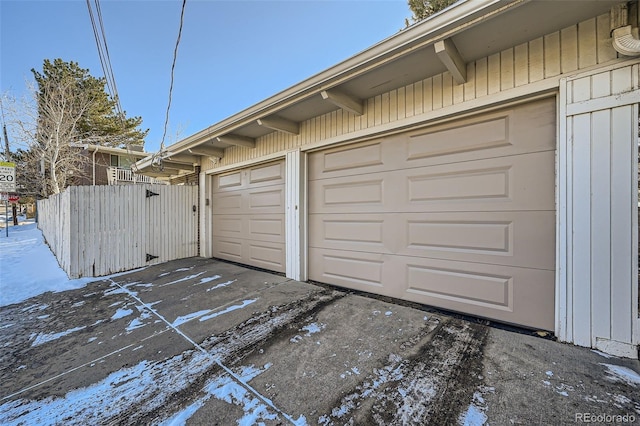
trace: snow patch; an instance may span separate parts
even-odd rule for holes
[[[203,274],[205,272],[201,272],[199,273],[187,276],[183,278],[172,281],[171,282],[160,285],[158,286],[161,287],[171,285],[182,282],[191,280]]]
[[[631,386],[635,387],[640,384],[640,375],[636,372],[629,368],[617,365],[608,364],[604,363],[600,363],[600,365],[606,366],[608,374],[607,378],[613,381],[624,382]]]
[[[199,285],[213,281],[218,279],[222,277],[219,275],[213,275],[215,276],[201,278],[199,282],[193,285]]]
[[[80,326],[82,327],[77,327],[66,330],[62,332],[54,333],[46,334],[48,333],[39,333],[31,345],[31,347],[39,346],[40,345],[60,338],[66,336],[75,332],[86,328],[86,326]]]
[[[189,314],[184,316],[180,316],[175,319],[172,324],[173,327],[177,327],[196,318],[198,318],[211,312],[212,310],[206,309],[208,310],[203,310]]]
[[[480,391],[473,392],[474,393],[472,402],[464,413],[460,417],[458,423],[464,426],[480,426],[485,424],[488,419],[486,412],[487,408],[485,400]],[[493,392],[496,389],[482,386],[481,390]]]
[[[127,316],[133,314],[133,310],[131,309],[129,309],[119,308],[114,314],[111,318],[111,320],[116,320]]]
[[[234,279],[223,283],[221,283],[213,287],[206,290],[207,292],[215,290],[219,288],[222,288],[227,286],[237,281],[238,280]]]
[[[199,318],[199,321],[206,321],[210,319],[212,319],[216,317],[233,311],[239,309],[241,309],[257,301],[259,299],[247,299],[249,300],[245,300],[239,305],[234,305],[227,308],[223,310],[209,315],[203,316]]]
[[[12,227],[9,233],[9,237],[4,237],[4,231],[0,240],[0,263],[2,267],[2,280],[0,280],[0,307],[21,302],[49,291],[57,292],[81,288],[85,286],[90,282],[103,279],[90,277],[70,280],[61,268],[53,254],[45,242],[41,232],[33,221],[29,220],[26,224]],[[33,267],[34,259],[37,259],[37,267]]]
[[[464,414],[461,419],[461,424],[465,426],[480,426],[485,424],[488,418],[484,411],[480,408],[475,405],[471,404],[468,408]]]
[[[182,410],[160,424],[160,426],[182,426],[212,397],[222,401],[242,407],[243,415],[236,423],[241,426],[246,426],[260,424],[267,420],[276,420],[280,417],[273,409],[265,404],[252,394],[229,375],[225,374],[208,382],[203,389],[206,394]],[[253,365],[240,367],[239,378],[243,383],[247,383],[271,367],[270,363],[256,369]],[[302,415],[298,420],[294,420],[294,424],[302,426],[306,424],[306,419]]]

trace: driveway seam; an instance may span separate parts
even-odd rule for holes
[[[252,393],[259,399],[277,412],[294,425],[299,425],[293,418],[293,417],[276,407],[272,401],[264,396],[230,369],[220,362],[218,358],[213,356],[201,346],[175,326],[149,305],[143,301],[133,292],[111,279],[108,280],[119,287],[131,297],[140,303],[162,321],[196,348],[212,360],[216,364],[228,374],[229,374],[234,381]]]
[[[24,392],[35,388],[49,382],[57,379],[77,370],[97,362],[103,359],[118,353],[127,349],[135,345],[136,344],[131,344],[123,347],[90,361],[76,367],[74,367],[57,375],[20,390],[9,395],[2,397],[2,401],[11,398],[20,394]]]

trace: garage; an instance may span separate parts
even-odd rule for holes
[[[555,264],[555,167],[556,129],[555,98],[547,98],[426,128],[315,152],[309,154],[309,279],[420,303],[509,323],[545,330],[554,330]]]
[[[278,272],[285,272],[285,220],[284,216],[285,190],[285,175],[284,160],[240,169],[213,176],[212,212],[213,220],[213,256],[219,258]]]

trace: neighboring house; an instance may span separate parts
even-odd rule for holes
[[[317,281],[416,302],[502,322],[554,332],[559,340],[637,358],[640,333],[638,314],[638,153],[639,54],[637,2],[585,1],[578,2],[465,0],[286,90],[174,144],[163,153],[162,173],[177,176],[199,164],[201,254],[282,272],[292,279]],[[159,163],[148,157],[136,164],[143,173],[153,174]]]
[[[132,165],[136,162],[146,157],[151,154],[142,151],[142,147],[133,147],[129,150],[127,149],[115,148],[90,144],[75,144],[74,146],[80,150],[81,154],[87,157],[87,161],[84,164],[84,171],[82,175],[78,177],[75,183],[77,185],[111,185],[145,183],[167,183],[154,178],[137,173],[132,170]]]

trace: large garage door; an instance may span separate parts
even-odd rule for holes
[[[555,99],[548,99],[444,125],[309,154],[309,279],[422,303],[511,323],[549,330],[554,329],[555,207],[554,197]]]
[[[284,161],[280,161],[213,176],[213,252],[215,257],[280,272],[285,272],[285,229],[284,208],[285,194]]]

